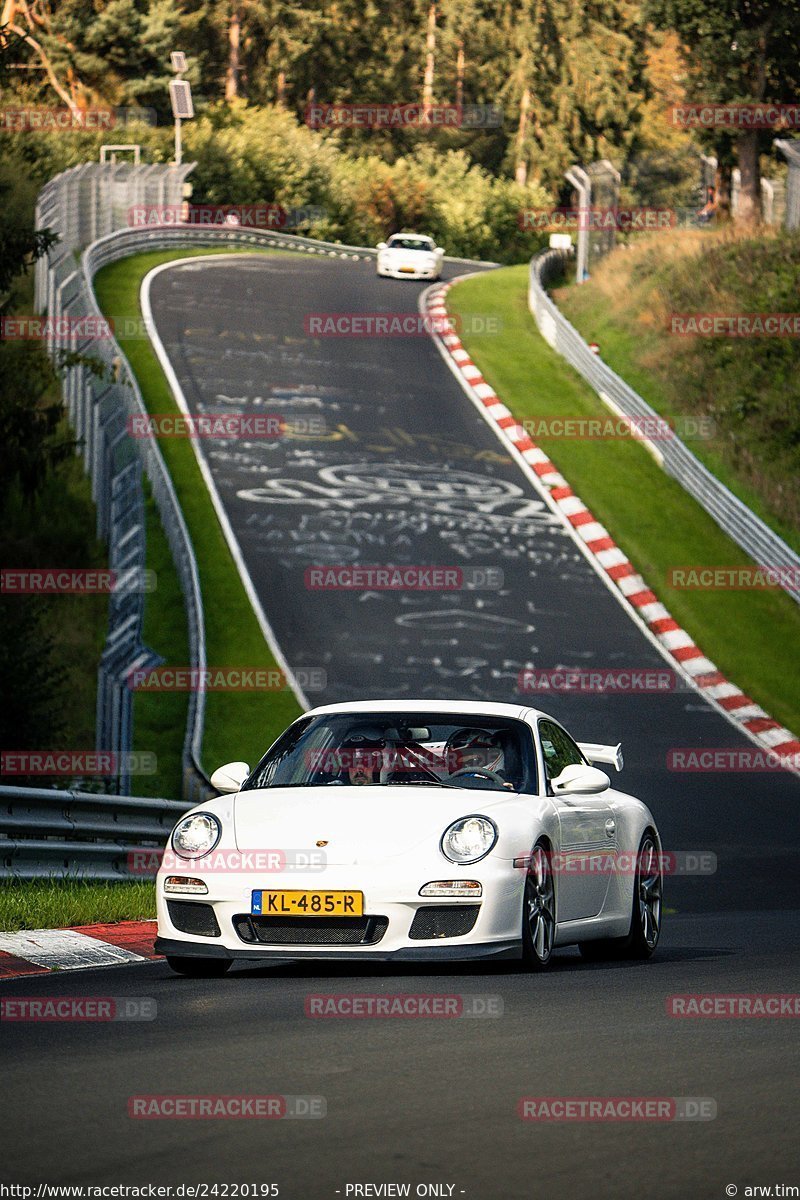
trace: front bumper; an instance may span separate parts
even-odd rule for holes
[[[379,275],[385,277],[397,279],[418,280],[436,280],[440,275],[440,269],[434,266],[423,269],[416,268],[412,271],[402,269],[382,264],[380,264],[377,269]]]
[[[432,855],[432,863],[417,869],[417,880],[410,887],[406,872],[394,879],[384,865],[327,867],[324,889],[336,891],[361,890],[364,896],[364,938],[329,927],[326,920],[317,918],[315,932],[292,939],[295,917],[283,922],[270,942],[269,920],[252,915],[250,901],[252,889],[313,889],[321,884],[319,874],[277,872],[270,876],[209,876],[209,893],[192,896],[164,894],[164,876],[160,874],[157,883],[158,939],[161,954],[270,960],[328,959],[427,960],[519,955],[520,949],[523,877],[507,860],[488,860],[461,872],[462,877],[479,879],[483,888],[481,898],[431,898],[418,895],[423,884],[444,876],[440,862]],[[252,923],[260,926],[255,939]],[[197,905],[206,912],[194,912]]]

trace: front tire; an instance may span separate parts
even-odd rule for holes
[[[638,851],[633,893],[630,931],[625,937],[597,940],[579,943],[581,956],[588,961],[607,961],[612,959],[645,960],[650,958],[656,949],[660,937],[663,893],[663,877],[657,843],[653,831],[647,831],[643,837]]]
[[[166,955],[166,963],[176,973],[186,977],[201,978],[216,978],[224,976],[232,965],[232,960],[221,958],[209,958],[176,956]]]
[[[530,971],[546,970],[551,958],[555,939],[556,923],[556,911],[555,888],[550,853],[544,843],[538,842],[531,854],[530,864],[526,877],[523,898],[522,931],[522,960]]]

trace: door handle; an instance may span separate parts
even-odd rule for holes
[[[616,826],[614,819],[610,818],[605,821],[605,831],[608,838],[614,837]]]

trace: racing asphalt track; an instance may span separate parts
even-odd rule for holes
[[[472,1200],[604,1197],[718,1197],[729,1184],[800,1185],[796,1027],[791,1019],[675,1021],[664,1007],[670,993],[800,993],[797,857],[800,783],[787,773],[677,774],[665,768],[670,747],[751,745],[691,691],[634,696],[551,696],[542,704],[583,740],[623,742],[627,767],[619,783],[652,806],[667,850],[713,851],[719,859],[715,875],[667,881],[668,915],[658,956],[648,965],[587,965],[565,950],[545,977],[527,976],[512,963],[429,967],[237,969],[223,981],[178,980],[163,963],[17,980],[3,986],[2,995],[153,996],[158,1018],[149,1023],[3,1025],[2,1178],[19,1182],[278,1182],[283,1197],[334,1198],[356,1182],[445,1184]],[[309,702],[385,694],[517,700],[517,672],[526,665],[648,668],[667,665],[585,561],[473,408],[427,338],[309,340],[303,316],[320,312],[415,311],[420,285],[376,280],[371,265],[296,256],[196,263],[160,273],[151,290],[157,325],[192,410],[321,413],[333,436],[320,443],[207,444],[210,466],[267,616],[292,667],[325,667],[328,687]],[[432,594],[311,592],[303,586],[304,567],[320,562],[411,563],[502,568],[503,590]],[[710,1096],[719,1108],[714,1121],[659,1124],[531,1124],[515,1115],[520,1096]],[[140,1094],[322,1094],[328,1117],[317,1121],[135,1121],[127,1117],[127,1097]],[[309,993],[479,993],[503,998],[504,1016],[485,1020],[311,1020],[303,1012]]]

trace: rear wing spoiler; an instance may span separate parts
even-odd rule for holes
[[[623,756],[621,744],[614,746],[599,744],[578,742],[579,748],[587,759],[593,763],[602,763],[613,765],[618,773],[623,767]]]

